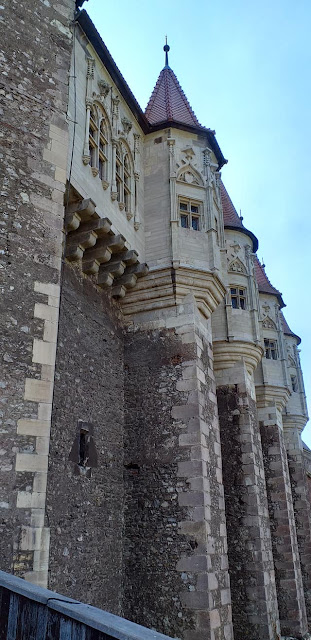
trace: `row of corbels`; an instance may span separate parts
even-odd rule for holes
[[[72,203],[68,206],[65,219],[65,223],[67,235],[66,242],[66,258],[70,261],[82,261],[82,271],[86,274],[97,276],[97,284],[103,288],[112,288],[112,296],[116,298],[123,298],[127,290],[135,287],[138,278],[148,274],[148,265],[139,262],[138,255],[135,250],[131,250],[124,236],[113,231],[111,221],[107,218],[100,218],[95,210],[96,205],[90,198],[76,202]]]

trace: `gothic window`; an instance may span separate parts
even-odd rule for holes
[[[123,202],[123,198],[122,179],[122,161],[121,150],[119,145],[117,145],[116,150],[116,175],[117,195],[118,193],[117,198],[118,202]]]
[[[123,205],[127,213],[130,213],[131,209],[132,178],[131,161],[128,152],[125,150],[118,144],[116,148],[116,172],[117,198],[119,205]]]
[[[241,287],[231,287],[230,290],[231,300],[231,304],[233,309],[241,309],[245,310],[246,308],[246,289]]]
[[[131,185],[131,175],[129,159],[127,153],[124,157],[124,162],[123,166],[124,174],[124,196],[125,210],[130,212]]]
[[[97,112],[95,107],[92,107],[90,114],[89,137],[89,146],[90,166],[93,168],[97,168],[97,162],[98,140],[98,117]]]
[[[90,112],[89,137],[89,163],[92,169],[93,176],[99,175],[105,189],[108,185],[108,122],[101,109],[93,105]]]
[[[99,136],[99,166],[98,164],[99,171],[99,175],[102,180],[107,180],[108,156],[108,136],[107,127],[104,119],[102,119],[100,123]]]
[[[264,339],[265,358],[270,359],[277,360],[278,358],[277,341],[275,340],[268,339]]]
[[[200,202],[184,198],[179,198],[179,210],[180,226],[187,229],[192,229],[196,231],[200,230],[201,224],[201,204]]]

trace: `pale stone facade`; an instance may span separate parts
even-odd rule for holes
[[[243,225],[223,187],[220,170],[226,162],[211,130],[200,126],[170,67],[165,65],[144,115],[85,11],[79,13],[73,0],[62,0],[55,6],[36,0],[37,11],[46,26],[31,63],[25,67],[23,86],[16,71],[9,94],[6,87],[1,94],[16,154],[8,153],[5,167],[12,167],[3,188],[7,204],[2,267],[5,278],[3,377],[3,427],[1,433],[2,568],[35,583],[43,584],[184,640],[275,639],[283,635],[306,637],[310,615],[311,581],[310,461],[300,436],[308,417],[298,350],[299,338],[289,329],[282,315],[283,297],[270,283],[256,256],[257,240]],[[34,124],[29,108],[22,130],[26,145],[20,150],[15,140],[19,125],[10,104],[22,105],[21,94],[40,113]],[[52,45],[54,58],[37,87],[35,61]],[[6,7],[6,19],[12,34],[26,31],[17,9]],[[8,70],[14,67],[14,46],[3,53]],[[36,29],[36,23],[24,4],[24,19]],[[7,212],[14,212],[15,232]],[[31,98],[27,85],[35,83]]]

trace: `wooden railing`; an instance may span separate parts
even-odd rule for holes
[[[34,585],[21,579],[0,571],[0,640],[134,640],[170,640],[166,636],[117,616]]]

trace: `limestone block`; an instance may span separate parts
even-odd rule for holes
[[[52,342],[46,342],[35,338],[33,344],[33,354],[32,361],[37,363],[51,365],[55,365],[56,349],[56,343]]]
[[[20,419],[17,423],[17,433],[20,435],[24,435],[37,436],[48,437],[50,432],[50,423],[49,421],[30,419]]]
[[[35,306],[34,313],[34,317],[49,321],[55,323],[59,322],[58,321],[58,308],[47,305],[40,303],[36,303]]]
[[[59,299],[60,295],[60,287],[58,284],[44,283],[36,281],[34,285],[34,288],[35,292],[41,293],[46,295],[55,297]]]
[[[48,381],[38,380],[26,378],[25,384],[25,388],[24,399],[35,402],[52,403],[53,387],[52,382]]]
[[[17,453],[16,458],[16,471],[42,472],[46,472],[48,467],[48,457],[45,455],[31,454],[21,453]]]

